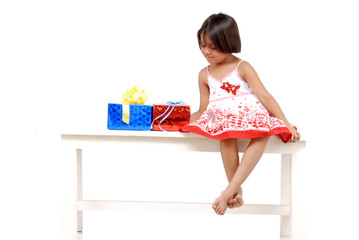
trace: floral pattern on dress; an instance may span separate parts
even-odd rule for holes
[[[227,82],[224,82],[220,88],[225,90],[229,93],[233,93],[231,94],[236,95],[237,90],[238,90],[239,87],[240,89],[240,85],[236,86],[231,84]]]
[[[217,79],[211,75],[207,66],[208,82],[210,93],[209,103],[207,109],[199,119],[188,125],[183,127],[183,130],[193,132],[207,137],[216,139],[237,138],[252,138],[269,136],[273,135],[277,135],[281,138],[283,142],[288,142],[291,137],[291,133],[282,120],[273,117],[268,111],[260,102],[258,98],[246,80],[242,79],[238,72],[238,66],[243,61],[240,61],[234,70],[221,80]]]

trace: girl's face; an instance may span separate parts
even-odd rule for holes
[[[231,54],[221,52],[217,49],[213,43],[213,41],[202,33],[201,32],[200,43],[200,48],[202,53],[207,60],[210,64],[217,64],[222,62]]]

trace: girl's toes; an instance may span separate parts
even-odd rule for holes
[[[215,211],[216,211],[216,210],[218,207],[219,202],[218,198],[213,202],[212,207]]]
[[[221,210],[220,206],[218,206],[215,211],[219,216],[221,212]]]
[[[234,208],[234,205],[236,201],[232,199],[229,201],[229,206],[227,207],[231,208]]]
[[[217,207],[214,202],[212,205],[212,207],[215,211]]]
[[[226,208],[223,208],[223,207],[219,205],[217,209],[216,208],[216,213],[219,215],[224,215],[224,214],[226,210]]]

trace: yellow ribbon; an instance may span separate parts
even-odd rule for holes
[[[141,104],[141,105],[145,103],[147,99],[147,95],[144,90],[140,90],[138,86],[133,86],[131,89],[131,87],[127,89],[128,90],[124,93],[123,94],[123,99],[124,99],[122,103],[123,103],[122,108],[123,106],[123,112],[122,121],[128,124],[129,124],[130,113],[129,104]]]

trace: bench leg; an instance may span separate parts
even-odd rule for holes
[[[291,155],[287,154],[282,154],[281,157],[281,204],[284,205],[290,205],[291,207],[292,198],[291,200],[292,190],[292,178],[291,173],[292,169],[291,164]],[[291,213],[290,215],[286,215],[280,216],[280,235],[283,236],[287,237],[291,237],[292,215]],[[292,213],[292,208],[291,211]]]
[[[291,205],[292,211],[291,209],[292,221],[292,240],[305,240],[306,238],[306,196],[307,198],[306,189],[306,178],[305,174],[306,170],[306,165],[305,148],[301,148],[296,151],[291,155],[292,183],[292,201]]]
[[[80,156],[81,161],[81,149],[75,149],[65,146],[63,150],[63,155],[64,159],[63,164],[63,168],[66,173],[64,173],[63,186],[62,192],[63,190],[62,209],[62,227],[61,240],[77,240],[78,220],[77,204],[78,192],[78,187],[75,182],[78,180],[77,171],[77,162]]]
[[[77,201],[82,200],[82,149],[76,149],[77,170]],[[82,232],[83,228],[83,212],[81,211],[77,211],[77,230],[78,232]]]

